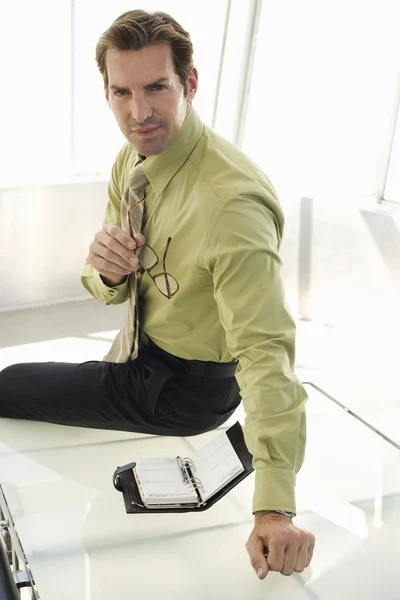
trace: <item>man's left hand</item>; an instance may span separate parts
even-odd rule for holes
[[[315,544],[315,538],[312,533],[302,530],[293,525],[291,518],[269,511],[259,511],[254,514],[255,518],[254,528],[246,544],[251,563],[259,578],[264,579],[270,571],[277,571],[286,576],[291,575],[294,571],[300,573],[310,564]]]

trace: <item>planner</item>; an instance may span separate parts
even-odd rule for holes
[[[238,422],[226,431],[221,431],[209,442],[191,457],[176,456],[172,457],[138,458],[133,462],[117,468],[113,475],[114,488],[123,493],[127,513],[166,512],[181,512],[205,510],[221,498],[253,471],[251,455],[246,447],[241,426]]]
[[[155,507],[161,505],[190,504],[197,503],[198,499],[195,487],[193,486],[188,474],[187,467],[188,464],[186,460],[176,456],[176,458],[168,458],[136,459],[136,463],[133,472],[144,506]]]

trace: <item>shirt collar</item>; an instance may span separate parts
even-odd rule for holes
[[[148,156],[143,163],[143,171],[155,193],[158,194],[162,192],[174,176],[186,161],[196,146],[203,132],[204,125],[195,111],[192,107],[185,119],[180,130],[177,134],[160,154]]]

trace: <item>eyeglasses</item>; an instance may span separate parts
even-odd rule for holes
[[[163,272],[154,275],[150,272],[156,267],[159,262],[158,256],[154,249],[147,244],[140,247],[140,253],[138,256],[140,266],[146,271],[153,281],[157,288],[166,298],[170,299],[179,291],[179,285],[176,279],[166,271],[166,257],[172,238],[169,236],[163,256]],[[139,204],[144,201],[145,198],[132,205],[128,210],[128,220],[131,238],[133,238],[134,234],[131,219],[131,210]]]

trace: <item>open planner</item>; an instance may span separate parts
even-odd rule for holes
[[[241,426],[238,422],[230,428],[217,434],[212,440],[191,457],[172,456],[174,457],[138,458],[133,462],[122,467],[118,467],[113,476],[114,487],[123,493],[126,511],[130,513],[182,512],[204,510],[211,506],[253,471],[252,458],[245,444]]]

